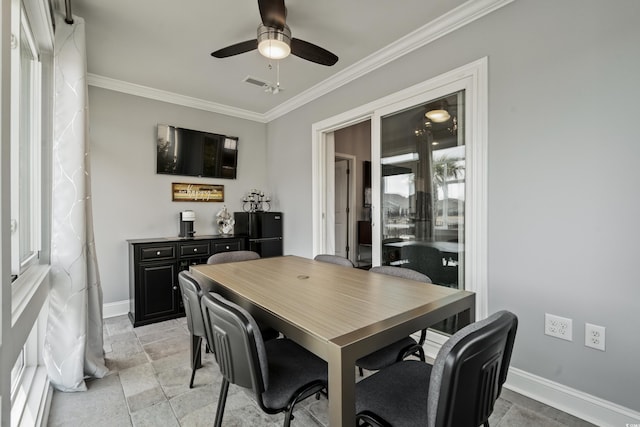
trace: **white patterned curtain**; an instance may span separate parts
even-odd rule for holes
[[[64,391],[86,391],[84,379],[88,377],[102,378],[108,372],[104,360],[103,341],[102,294],[95,251],[90,186],[86,57],[84,20],[74,16],[74,24],[67,24],[61,16],[57,16],[54,60],[55,76],[52,208],[51,277],[50,304],[44,352],[44,359],[51,382],[56,389]]]

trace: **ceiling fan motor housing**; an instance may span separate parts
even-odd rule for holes
[[[262,55],[272,59],[280,59],[289,55],[291,51],[290,47],[291,41],[291,32],[288,26],[286,24],[283,29],[279,29],[259,24],[257,32],[258,49]]]

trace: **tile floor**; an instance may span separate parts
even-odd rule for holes
[[[88,391],[76,393],[54,392],[48,420],[48,426],[137,426],[211,426],[214,420],[221,377],[211,354],[203,354],[203,367],[197,371],[193,390],[187,387],[190,375],[189,356],[189,335],[184,318],[133,328],[126,315],[104,320],[105,359],[111,373],[104,378],[87,381]],[[495,427],[583,427],[591,424],[505,389],[489,422]],[[231,385],[223,422],[224,426],[282,426],[283,415],[266,415],[254,403],[248,393]],[[324,397],[317,401],[312,398],[297,405],[292,427],[328,426],[327,401]]]

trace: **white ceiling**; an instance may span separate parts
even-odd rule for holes
[[[294,37],[316,44],[336,54],[340,59],[333,67],[325,67],[291,55],[280,62],[280,84],[285,90],[275,95],[266,93],[259,87],[243,82],[244,77],[250,76],[276,83],[275,66],[269,71],[268,60],[255,51],[224,59],[212,58],[209,53],[220,48],[256,37],[256,28],[260,22],[257,1],[253,0],[107,0],[72,0],[73,14],[84,18],[86,23],[88,70],[91,79],[108,81],[112,84],[138,85],[164,92],[262,115],[286,104],[313,87],[363,64],[362,60],[380,55],[380,50],[446,14],[455,14],[464,0],[401,0],[397,1],[369,0],[330,0],[316,1],[286,0],[288,12],[287,21]]]

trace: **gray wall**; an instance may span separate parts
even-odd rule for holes
[[[636,329],[639,295],[636,260],[640,238],[640,202],[638,198],[640,147],[635,126],[640,88],[637,78],[640,73],[640,28],[636,21],[640,13],[640,2],[633,0],[606,2],[593,0],[519,0],[268,124],[267,131],[270,181],[287,216],[284,235],[300,237],[285,239],[285,252],[306,256],[312,255],[311,168],[311,124],[397,91],[487,55],[489,59],[489,184],[488,192],[489,224],[489,312],[505,308],[515,312],[521,321],[511,366],[639,411],[638,394],[640,341]],[[543,335],[543,321],[545,311],[574,319],[574,339],[571,343]],[[602,352],[584,347],[584,322],[607,326],[607,352]]]
[[[241,198],[251,187],[269,191],[266,185],[266,128],[264,124],[91,87],[89,93],[92,181],[94,219],[96,247],[105,303],[116,302],[129,299],[127,239],[170,236],[174,237],[179,235],[179,212],[188,209],[196,212],[195,229],[198,235],[219,234],[214,221],[216,213],[225,205],[231,212],[241,210]],[[238,179],[234,180],[161,175],[156,174],[156,127],[158,123],[171,124],[191,129],[214,132],[239,137]],[[224,184],[225,203],[183,202],[171,202],[171,182]]]

